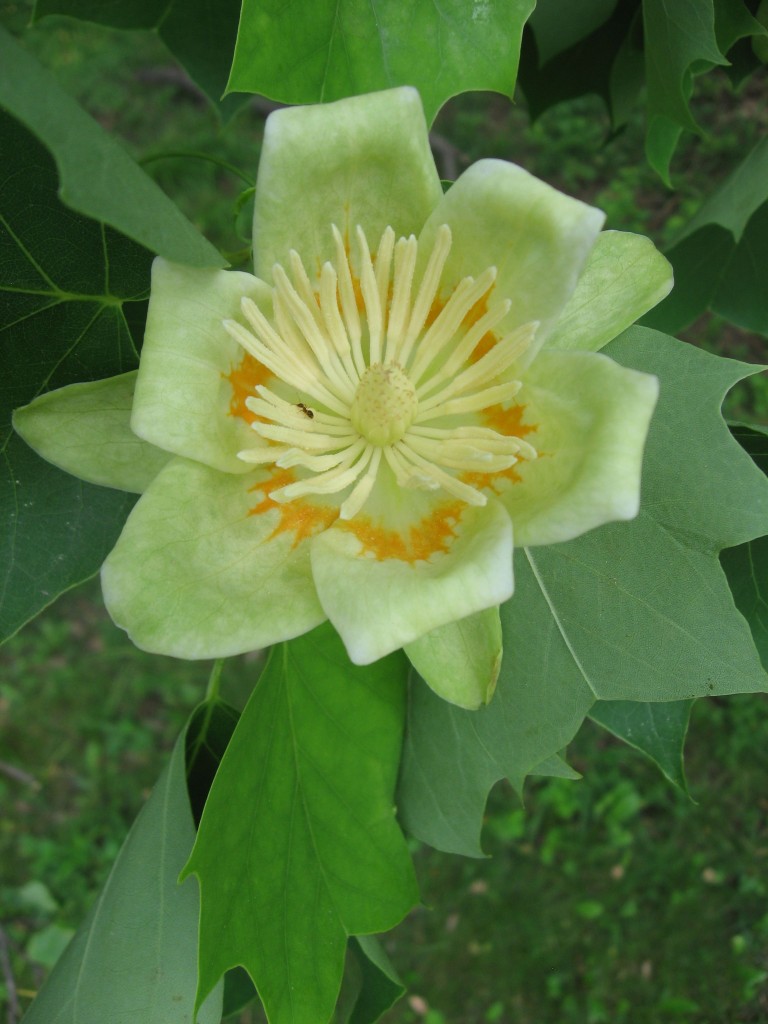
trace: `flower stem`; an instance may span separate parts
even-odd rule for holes
[[[221,658],[214,661],[208,681],[205,698],[207,702],[218,698],[220,687],[220,681],[223,669],[225,659]]]

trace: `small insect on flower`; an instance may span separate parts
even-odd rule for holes
[[[314,419],[314,412],[309,408],[302,402],[298,402],[297,407],[310,419]]]

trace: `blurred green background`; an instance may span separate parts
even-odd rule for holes
[[[601,1024],[768,1022],[768,701],[762,696],[700,701],[694,709],[687,753],[691,797],[672,788],[650,763],[588,722],[567,755],[584,780],[536,780],[528,787],[525,811],[511,790],[500,785],[492,794],[485,833],[488,860],[465,860],[414,847],[425,905],[384,941],[410,993],[386,1018],[388,1024]],[[14,1024],[88,907],[192,707],[203,696],[210,666],[143,655],[108,621],[95,582],[62,599],[0,651],[0,1008]],[[672,164],[676,191],[665,190],[643,159],[643,125],[639,119],[613,140],[601,102],[592,96],[558,106],[531,126],[525,107],[488,94],[466,95],[447,104],[434,127],[435,154],[443,177],[452,179],[479,156],[513,158],[543,179],[606,210],[609,227],[646,232],[663,246],[768,127],[768,83],[763,72],[735,96],[723,72],[701,78],[693,108],[712,135],[705,139],[686,138]],[[249,200],[268,103],[255,98],[222,127],[199,92],[151,33],[123,33],[49,18],[25,35],[24,42],[107,129],[119,136],[181,208],[235,263],[247,260]],[[686,339],[726,355],[757,362],[766,358],[764,342],[707,314],[685,332]],[[732,418],[768,421],[768,382],[763,376],[731,394],[727,410]],[[259,657],[233,659],[225,669],[223,696],[242,707],[259,673]],[[19,32],[29,18],[26,4],[3,4],[0,21]],[[17,989],[15,1006],[8,989],[11,976]],[[246,1010],[242,1024],[262,1018]]]

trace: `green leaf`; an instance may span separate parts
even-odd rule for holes
[[[669,296],[642,318],[643,325],[675,334],[696,319],[710,304],[734,249],[733,239],[729,232],[717,225],[707,225],[686,238],[665,253],[672,265],[674,274],[674,287]]]
[[[177,885],[177,878],[194,841],[194,827],[185,785],[183,736],[177,743],[171,761],[129,833],[107,881],[89,915],[62,956],[24,1019],[25,1024],[106,1024],[190,1024],[193,1014],[197,970],[195,943],[199,905],[195,885]],[[196,1018],[199,1024],[217,1024],[221,1017],[221,990],[217,987]]]
[[[471,713],[440,704],[424,687],[412,687],[399,797],[402,820],[412,835],[441,848],[476,856],[487,789],[504,774],[519,789],[527,773],[570,741],[595,700],[673,701],[711,694],[763,691],[768,683],[744,619],[738,614],[716,555],[721,549],[759,537],[768,530],[768,483],[730,435],[718,411],[726,389],[755,368],[719,358],[642,328],[634,328],[609,345],[605,352],[624,365],[658,374],[661,380],[660,403],[651,425],[644,470],[644,498],[638,518],[627,524],[610,524],[570,542],[516,553],[516,595],[501,608],[505,655],[495,698],[487,708]]]
[[[680,330],[706,309],[711,308],[744,328],[768,334],[768,315],[764,298],[768,274],[765,267],[768,263],[766,240],[768,236],[768,139],[759,142],[713,195],[705,201],[666,254],[674,268],[675,286],[669,297],[644,317],[643,324],[672,332]]]
[[[195,848],[184,872],[198,875],[202,896],[199,995],[207,994],[227,969],[242,964],[255,982],[272,1024],[320,1024],[331,1017],[341,981],[347,936],[386,930],[400,921],[418,895],[407,849],[394,818],[393,795],[401,747],[404,709],[404,659],[398,654],[364,668],[352,666],[333,630],[326,626],[275,649],[229,744],[206,803]]]
[[[742,39],[754,36],[758,36],[765,39],[768,33],[761,23],[751,13],[743,0],[714,0],[715,25],[718,47],[723,54],[728,54],[735,43]]]
[[[566,100],[590,93],[597,93],[609,106],[611,97],[613,71],[624,48],[637,11],[637,0],[618,0],[614,10],[610,17],[586,37],[575,42],[541,67],[534,32],[525,33],[520,64],[519,81],[533,121],[548,108]],[[568,4],[575,9],[582,5]],[[594,59],[597,53],[601,59]]]
[[[672,5],[665,0],[643,0],[643,16],[646,62],[647,116],[646,153],[649,163],[669,186],[669,164],[681,130],[698,132],[699,128],[690,111],[689,105],[694,69],[698,70],[703,65],[720,65],[728,63],[717,46],[713,0],[676,0]]]
[[[407,726],[398,796],[399,816],[408,833],[438,849],[473,857],[481,857],[480,834],[487,794],[494,784],[505,777],[520,791],[527,773],[541,773],[541,764],[571,741],[595,699],[569,651],[568,644],[549,615],[547,603],[521,550],[515,556],[515,596],[501,608],[505,652],[496,692],[490,705],[475,711],[464,711],[438,698],[415,674],[411,684]],[[515,605],[523,610],[523,615],[514,615]]]
[[[120,144],[107,134],[77,103],[60,88],[54,76],[40,65],[0,27],[0,105],[24,124],[48,147],[56,162],[60,178],[60,195],[63,202],[74,210],[112,226],[154,252],[174,261],[198,266],[221,267],[227,263],[162,191],[136,164]],[[39,244],[46,244],[44,230]],[[13,148],[8,145],[7,154],[13,156]]]
[[[403,994],[404,988],[377,938],[369,935],[348,939],[343,981],[333,1017],[333,1024],[374,1024]],[[224,987],[224,1018],[233,1016],[259,997],[247,973],[241,968],[235,968],[225,974]],[[264,1019],[257,1010],[258,1022]]]
[[[721,554],[721,562],[727,576],[733,595],[736,606],[747,621],[764,667],[768,670],[768,537],[765,536],[742,545],[728,549]]]
[[[584,39],[609,19],[617,5],[617,0],[582,0],[577,4],[562,5],[561,0],[538,0],[535,10],[528,21],[535,38],[540,66],[546,64],[550,59]]]
[[[720,556],[721,563],[728,579],[737,607],[748,623],[764,667],[768,670],[768,535],[742,545],[724,550]],[[731,433],[764,474],[768,475],[768,428],[753,424],[730,424]]]
[[[349,1024],[374,1024],[403,994],[404,988],[379,941],[373,935],[360,935],[351,944],[352,953],[356,956],[361,977],[360,991],[349,1020]]]
[[[678,243],[706,225],[717,224],[729,231],[736,243],[740,240],[752,215],[768,200],[768,139],[762,139],[739,164],[712,196],[703,203],[676,239]]]
[[[237,710],[221,699],[215,698],[201,703],[192,714],[187,731],[186,764],[188,789],[194,820],[198,824],[216,772],[239,719]]]
[[[240,6],[239,0],[219,0],[214,5],[207,0],[173,0],[160,4],[153,0],[122,0],[118,3],[105,3],[101,0],[36,0],[33,22],[49,15],[63,15],[120,29],[155,30],[171,52],[215,105],[224,93],[235,43]]]
[[[94,574],[114,544],[135,497],[86,484],[43,461],[11,431],[11,411],[45,391],[85,378],[97,379],[134,368],[138,357],[127,321],[128,311],[147,295],[151,256],[130,240],[63,207],[56,194],[57,180],[52,159],[36,139],[10,116],[0,111],[0,132],[6,144],[3,179],[0,189],[0,243],[3,265],[1,334],[4,364],[14,368],[0,397],[0,443],[4,456],[0,496],[2,582],[0,586],[0,640],[9,636],[61,593]]]
[[[448,5],[437,6],[430,0],[415,0],[407,6],[392,0],[317,0],[300,8],[265,0],[244,0],[228,91],[260,93],[289,104],[324,102],[401,85],[413,85],[420,91],[430,123],[441,105],[452,96],[468,90],[491,90],[513,96],[523,26],[535,5],[533,0],[500,0],[496,3],[478,3],[473,0],[454,0]]]
[[[670,782],[687,792],[687,785],[684,772],[684,747],[693,700],[652,703],[632,701],[597,701],[590,711],[590,717],[614,735],[647,756],[655,763]]]
[[[240,966],[227,972],[224,977],[223,1018],[227,1019],[236,1015],[239,1021],[241,1012],[244,1008],[258,999],[256,990],[247,972]]]
[[[768,305],[765,300],[768,287],[768,201],[751,218],[742,237],[725,266],[717,288],[710,304],[713,311],[741,327],[768,336]]]
[[[768,670],[768,537],[761,537],[756,540],[722,552],[720,558],[738,609],[750,625],[752,636],[766,670]],[[768,428],[748,423],[731,423],[731,432],[744,451],[749,454],[756,466],[768,476]]]
[[[732,435],[744,450],[749,454],[753,461],[761,470],[764,474],[768,475],[768,426],[750,423],[730,423],[729,427]]]

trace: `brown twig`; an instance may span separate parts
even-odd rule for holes
[[[0,772],[1,772],[14,780],[30,786],[36,789],[40,789],[40,784],[33,776],[22,769],[6,762],[0,761]]]

